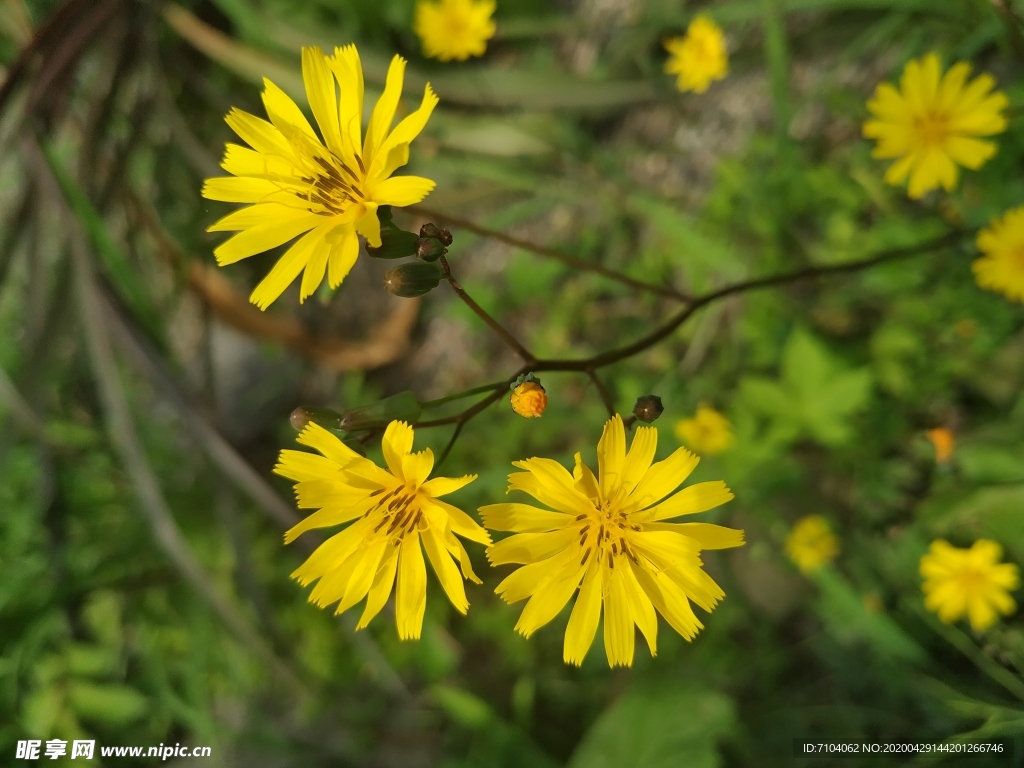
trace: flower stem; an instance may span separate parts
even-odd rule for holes
[[[508,386],[508,382],[504,380],[502,381],[480,386],[441,398],[420,403],[421,407],[425,409],[433,408],[452,401],[479,394],[503,388]]]
[[[458,296],[511,348],[528,364],[537,359],[516,338],[481,307],[469,296],[452,274],[446,258],[442,255],[440,259],[444,276]]]

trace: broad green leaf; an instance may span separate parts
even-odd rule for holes
[[[715,768],[722,764],[716,743],[733,728],[735,719],[733,702],[722,693],[694,687],[671,687],[665,685],[657,688],[635,688],[626,693],[606,710],[591,727],[569,762],[569,768],[677,768],[684,765],[688,768]]]
[[[860,642],[866,643],[881,654],[893,660],[918,664],[925,660],[926,654],[919,644],[904,631],[899,625],[883,612],[869,610],[863,597],[840,575],[832,569],[826,568],[814,575],[820,591],[817,610],[824,621],[830,634],[845,644]]]

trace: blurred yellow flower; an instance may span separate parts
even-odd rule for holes
[[[793,528],[785,543],[785,550],[791,561],[805,574],[812,574],[834,559],[839,551],[839,542],[826,519],[820,515],[810,515],[799,520]]]
[[[892,185],[901,185],[909,178],[908,194],[912,198],[919,198],[929,191],[941,186],[949,192],[957,185],[959,165],[976,171],[996,153],[996,143],[976,138],[1002,133],[1007,126],[1003,112],[1009,102],[1002,92],[992,92],[996,80],[987,73],[967,82],[971,67],[967,62],[958,62],[942,76],[939,57],[934,53],[907,63],[898,90],[888,83],[880,83],[867,106],[875,117],[863,123],[863,135],[878,140],[873,157],[897,160],[886,171],[885,180]]]
[[[944,464],[948,462],[954,453],[955,447],[955,438],[951,430],[944,428],[935,428],[927,432],[926,435],[933,445],[935,450],[935,459],[937,463]]]
[[[419,0],[415,8],[414,31],[421,41],[424,56],[445,61],[453,60],[464,61],[471,56],[481,56],[485,52],[487,41],[494,36],[496,29],[492,16],[497,5],[493,0]]]
[[[678,421],[675,426],[675,434],[687,447],[699,454],[710,455],[718,454],[730,448],[735,439],[731,424],[727,418],[706,403],[700,403],[694,417]]]
[[[920,573],[924,580],[922,586],[926,607],[937,615],[942,622],[949,624],[967,616],[973,629],[980,632],[995,624],[999,614],[1010,615],[1016,610],[1016,604],[1009,592],[1017,589],[1020,583],[1018,566],[999,562],[1002,557],[1002,547],[994,541],[981,539],[975,542],[970,549],[955,548],[943,540],[932,541],[929,552],[920,560]]]
[[[525,381],[515,387],[510,397],[510,401],[513,409],[518,415],[528,418],[536,418],[542,416],[547,404],[547,397],[545,389],[536,381]]]
[[[308,599],[322,608],[340,600],[335,615],[368,598],[357,628],[364,628],[387,602],[397,577],[395,608],[398,634],[402,640],[420,638],[426,598],[426,573],[421,543],[445,592],[456,609],[465,614],[468,609],[462,578],[481,583],[471,569],[469,557],[456,535],[485,545],[492,543],[486,531],[461,510],[437,498],[456,491],[476,479],[476,475],[427,480],[434,462],[430,448],[412,454],[414,429],[402,421],[392,421],[381,441],[387,470],[354,452],[330,432],[311,421],[296,440],[319,451],[322,455],[283,449],[274,472],[297,482],[295,489],[300,509],[318,509],[284,534],[286,544],[308,530],[356,521],[320,545],[291,576],[304,586],[319,579]],[[462,576],[452,558],[461,564]]]
[[[627,455],[623,420],[617,415],[606,423],[597,449],[599,472],[596,477],[576,453],[573,475],[552,459],[534,458],[512,463],[525,471],[509,475],[509,490],[523,490],[556,512],[522,503],[494,504],[479,509],[487,528],[518,532],[488,548],[487,555],[492,565],[524,563],[495,589],[510,604],[530,597],[515,628],[526,637],[555,618],[579,588],[564,638],[564,662],[581,665],[593,641],[604,606],[604,643],[609,666],[632,665],[636,623],[656,656],[657,610],[685,639],[692,639],[702,626],[692,611],[690,600],[710,612],[725,593],[702,569],[700,550],[742,546],[743,531],[706,523],[666,523],[661,521],[711,509],[734,498],[722,481],[698,483],[671,495],[698,464],[699,458],[681,447],[663,461],[652,464],[657,442],[656,427],[638,427]]]
[[[977,284],[983,288],[999,292],[1013,300],[1024,302],[1024,207],[1019,207],[1006,212],[1003,216],[993,220],[977,237],[977,247],[985,255],[974,261],[972,265]]]
[[[409,143],[421,132],[438,101],[428,83],[420,107],[391,130],[402,89],[405,61],[396,55],[391,61],[383,93],[370,118],[366,134],[362,139],[363,77],[359,55],[353,44],[325,56],[319,48],[302,48],[302,72],[309,104],[321,134],[317,134],[293,100],[267,78],[262,96],[269,122],[236,108],[226,116],[226,122],[251,148],[229,143],[221,167],[233,176],[207,179],[201,193],[208,199],[250,204],[215,223],[208,231],[239,231],[213,252],[221,267],[279,246],[301,235],[253,292],[249,300],[264,310],[304,271],[299,301],[313,294],[327,273],[330,286],[336,288],[351,270],[359,251],[357,232],[373,247],[381,246],[377,208],[381,205],[405,206],[419,202],[436,186],[432,180],[416,176],[390,177],[409,160]]]
[[[665,73],[678,75],[677,88],[681,91],[705,92],[713,81],[725,78],[728,73],[728,59],[725,38],[721,29],[706,15],[698,15],[690,24],[685,35],[671,38],[664,43],[664,47],[671,54],[664,67]]]

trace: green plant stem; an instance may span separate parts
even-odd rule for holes
[[[766,58],[771,81],[771,89],[776,121],[776,131],[779,138],[784,140],[788,134],[791,112],[789,92],[789,60],[780,0],[762,0],[762,20]]]
[[[1009,0],[991,0],[992,4],[1001,18],[1005,27],[1009,44],[1019,63],[1024,63],[1024,39],[1018,19],[1014,15]]]
[[[507,380],[479,386],[468,390],[434,400],[419,403],[423,409],[430,409],[452,401],[506,387],[508,384]]]
[[[933,617],[921,604],[905,599],[902,604],[916,613],[938,634],[955,647],[981,671],[1024,702],[1024,681],[985,655],[969,637],[956,627],[943,624]]]

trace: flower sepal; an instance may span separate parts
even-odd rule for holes
[[[410,298],[424,295],[438,286],[442,277],[440,270],[431,263],[421,261],[403,264],[387,272],[384,277],[384,287],[390,293],[399,297]]]
[[[415,423],[419,418],[422,412],[421,404],[413,393],[405,391],[383,399],[375,403],[346,411],[341,417],[338,425],[343,431],[351,432],[368,431],[385,427],[392,421],[397,420]]]

